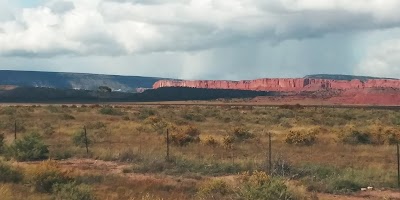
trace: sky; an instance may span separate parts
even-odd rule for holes
[[[0,0],[0,69],[21,70],[75,72],[145,76],[190,79],[228,79],[235,80],[280,77],[300,77],[310,74],[340,74],[363,75],[400,78],[400,0],[246,0],[45,0]]]

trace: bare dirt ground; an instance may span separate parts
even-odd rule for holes
[[[124,177],[128,178],[132,181],[150,181],[156,183],[171,185],[180,185],[183,183],[195,182],[199,180],[191,178],[185,177],[178,177],[166,175],[158,174],[154,174],[128,173],[124,173],[124,169],[131,168],[133,165],[119,162],[106,161],[90,159],[78,159],[74,158],[65,160],[57,161],[57,163],[62,169],[69,170],[81,174],[92,174],[111,175],[115,175]],[[41,162],[16,162],[12,164],[23,168],[39,164]]]
[[[57,162],[62,168],[77,171],[75,172],[98,174],[108,174],[117,175],[129,178],[133,181],[143,180],[147,180],[158,181],[163,183],[167,183],[172,185],[181,183],[182,179],[186,179],[183,181],[196,181],[195,179],[178,177],[170,176],[166,175],[150,174],[128,173],[124,173],[123,170],[132,166],[129,164],[118,162],[105,161],[89,159],[69,159],[65,160],[57,161]],[[362,191],[355,193],[351,195],[335,195],[331,194],[319,193],[317,195],[320,200],[351,200],[374,199],[381,200],[386,199],[392,199],[390,200],[398,199],[400,200],[400,191],[388,190],[372,190],[370,191]],[[30,166],[39,164],[41,162],[14,162],[13,165],[25,168]],[[235,176],[231,176],[213,177],[206,177],[209,178],[225,179],[228,181],[234,181]]]

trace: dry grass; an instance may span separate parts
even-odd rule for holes
[[[33,192],[29,187],[19,184],[0,184],[0,196],[2,200],[23,200],[21,199],[28,200],[49,200],[51,199],[50,195]]]
[[[177,162],[167,164],[155,174],[171,175],[176,178],[183,177],[203,177],[217,174],[232,175],[241,171],[266,169],[266,160],[268,141],[268,132],[273,134],[272,140],[273,160],[282,160],[293,168],[300,168],[305,164],[332,166],[341,169],[349,168],[362,171],[371,170],[371,183],[384,187],[391,187],[396,178],[390,176],[380,179],[385,174],[379,170],[394,172],[396,168],[395,147],[385,142],[381,144],[344,144],[340,139],[340,134],[346,133],[352,129],[367,131],[374,135],[386,136],[390,133],[400,132],[398,125],[400,113],[388,110],[317,108],[303,108],[289,109],[274,107],[269,108],[253,106],[161,106],[122,105],[105,109],[98,106],[77,107],[55,106],[39,106],[0,107],[0,133],[4,133],[6,145],[12,143],[14,136],[14,121],[17,121],[18,137],[31,132],[40,133],[49,146],[51,159],[88,158],[126,163],[140,169],[153,161],[163,162],[166,154],[165,137],[166,127],[172,135],[189,126],[194,127],[200,131],[200,142],[192,143],[182,146],[171,145],[170,154]],[[170,178],[163,181],[146,179],[133,181],[128,177],[111,176],[104,175],[101,181],[91,184],[96,194],[107,199],[141,199],[147,196],[161,197],[165,199],[184,199],[193,198],[201,181],[194,181],[190,183],[171,184]],[[308,146],[286,144],[285,139],[290,130],[316,130],[316,142]],[[224,146],[224,138],[232,134],[235,126],[248,130],[252,137],[248,139],[233,142],[229,149]],[[72,144],[72,135],[82,130],[85,125],[91,142],[88,155],[85,149]],[[2,185],[0,192],[7,194],[8,188],[23,187],[16,185]],[[216,168],[202,169],[208,165],[218,164]],[[183,171],[180,167],[191,168]],[[157,162],[157,166],[164,165]]]

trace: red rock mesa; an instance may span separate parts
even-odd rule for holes
[[[348,81],[348,80],[315,79],[309,78],[266,78],[264,79],[236,81],[203,80],[162,80],[156,82],[153,86],[154,89],[162,87],[187,87],[198,88],[221,89],[255,90],[260,91],[280,91],[284,92],[295,91],[314,91],[331,89],[338,90],[356,89],[379,88],[391,88],[400,89],[400,80],[388,79],[371,79],[364,81],[356,79]]]

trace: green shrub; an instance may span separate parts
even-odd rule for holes
[[[4,144],[4,138],[5,140],[4,134],[0,134],[0,154],[4,153],[3,152]]]
[[[390,128],[388,128],[384,130],[384,134],[386,137],[385,143],[389,144],[390,145],[396,144],[400,142],[400,135],[398,131]]]
[[[152,108],[144,107],[145,108],[140,108],[139,110],[139,114],[137,116],[138,119],[143,120],[151,116],[153,116],[157,114],[156,110]]]
[[[128,116],[124,116],[121,118],[125,121],[129,121],[130,119],[130,117]]]
[[[264,172],[260,172],[256,171],[251,175],[247,174],[243,174],[240,178],[240,185],[237,191],[237,195],[242,199],[249,200],[261,200],[265,199],[270,200],[268,199],[275,200],[289,200],[293,199],[291,194],[288,189],[288,188],[282,180],[278,178],[269,176]]]
[[[138,165],[133,166],[133,171],[139,173],[159,173],[165,171],[169,168],[171,167],[171,163],[164,161],[164,159],[153,159],[151,160],[146,160]]]
[[[106,176],[104,175],[84,174],[83,175],[77,176],[75,178],[75,182],[79,184],[85,184],[90,185],[95,184],[102,183],[106,180]]]
[[[236,141],[243,141],[249,139],[254,138],[254,135],[247,129],[243,127],[235,127],[232,131],[232,135],[235,137]]]
[[[298,177],[313,177],[318,180],[326,179],[331,178],[338,175],[340,172],[339,170],[331,166],[322,165],[312,164],[306,164],[294,169],[296,172]]]
[[[52,159],[59,160],[67,159],[72,157],[72,152],[70,150],[63,148],[55,148],[57,149],[53,149],[50,153],[50,156],[48,156]]]
[[[249,130],[243,127],[235,127],[229,132],[227,136],[225,136],[222,143],[223,143],[224,147],[230,149],[232,148],[234,143],[241,142],[251,139],[255,137]]]
[[[316,142],[317,137],[316,136],[316,132],[309,130],[308,131],[304,130],[301,131],[297,130],[290,130],[290,132],[286,135],[285,142],[289,144],[300,145],[304,145],[309,146],[315,144]]]
[[[16,121],[9,119],[4,121],[2,122],[4,123],[0,124],[0,128],[5,129],[7,129],[9,133],[10,132],[14,133],[15,129],[15,123]],[[22,122],[24,121],[17,121],[17,125],[16,127],[17,133],[24,133],[26,130],[25,126],[27,126]]]
[[[399,141],[400,143],[400,135],[399,130],[393,127],[389,127],[382,125],[373,125],[369,127],[371,134],[371,143],[374,144],[386,144],[390,145],[397,144]]]
[[[393,127],[389,127],[381,124],[373,124],[368,126],[359,128],[355,128],[354,126],[350,126],[346,127],[344,131],[338,134],[338,138],[342,143],[355,145],[360,144],[366,144],[381,145],[386,144],[391,145],[396,144],[400,141],[400,137],[399,130]]]
[[[128,173],[132,173],[133,171],[133,169],[129,167],[125,168],[123,168],[122,171],[122,173],[127,174]]]
[[[197,196],[201,199],[221,199],[226,196],[233,193],[233,188],[224,181],[222,180],[212,180],[203,184],[199,189],[197,193]]]
[[[203,175],[210,175],[214,176],[232,174],[236,174],[244,171],[253,170],[253,166],[247,165],[242,165],[237,163],[227,162],[213,162],[205,163],[207,162],[186,159],[178,158],[171,158],[168,162],[163,159],[157,159],[145,160],[138,165],[133,166],[133,171],[139,173],[163,173],[173,175],[181,175],[187,173],[195,173]]]
[[[175,119],[174,122],[176,125],[182,126],[189,125],[189,122],[186,120],[179,118],[177,119]]]
[[[31,133],[31,134],[25,136],[21,139],[18,139],[11,144],[7,149],[7,154],[11,157],[12,157],[18,161],[28,161],[43,160],[48,158],[49,151],[47,146],[39,135],[35,133]]]
[[[290,175],[292,173],[293,167],[291,163],[290,163],[286,160],[281,157],[276,157],[278,158],[273,159],[272,164],[272,171],[273,175],[279,176],[283,176],[282,177]],[[266,166],[267,166],[267,164],[263,165]]]
[[[61,107],[57,106],[50,105],[46,107],[47,110],[52,113],[61,113],[62,111]]]
[[[69,182],[71,183],[61,184],[56,184],[53,186],[54,200],[94,200],[95,198],[90,189],[87,185],[80,185],[74,182]]]
[[[333,187],[332,189],[337,192],[342,193],[347,193],[359,191],[362,186],[355,182],[356,181],[350,180],[342,180],[338,179],[340,180],[336,180],[333,182],[331,187]]]
[[[172,135],[171,138],[172,143],[179,146],[185,146],[191,143],[196,143],[200,142],[200,139],[199,134],[200,136],[200,131],[198,128],[191,126],[187,126],[182,130],[177,133]]]
[[[125,150],[124,150],[118,154],[118,158],[117,159],[121,162],[129,162],[138,161],[142,160],[141,156],[137,154],[132,150],[131,149],[127,149]]]
[[[88,144],[90,144],[94,143],[99,142],[99,143],[109,141],[110,137],[111,137],[111,133],[110,129],[106,128],[102,128],[98,129],[89,131],[90,133],[90,138],[89,135],[87,135],[88,139]],[[83,137],[81,143],[82,141],[81,146],[85,146],[84,133],[82,134],[84,135],[80,135]]]
[[[227,136],[223,138],[223,142],[224,148],[231,149],[233,148],[233,145],[235,141],[235,137],[231,135],[230,135],[228,136]]]
[[[64,113],[64,115],[63,113],[60,117],[61,120],[75,120],[75,117],[72,115]]]
[[[117,109],[110,107],[102,107],[99,112],[101,113],[99,114],[108,115],[121,115],[124,113],[122,112],[118,109]]]
[[[312,191],[337,194],[344,193],[344,194],[354,192],[360,190],[360,188],[365,187],[372,185],[376,187],[395,187],[396,183],[393,178],[396,172],[387,170],[388,171],[383,170],[383,172],[381,168],[367,168],[363,169],[341,168],[337,168],[332,166],[312,164],[307,164],[293,169],[292,176],[300,180],[305,185],[306,185],[309,191]]]
[[[182,118],[190,121],[202,122],[206,120],[206,117],[199,113],[188,112],[184,112],[182,115]]]
[[[348,144],[372,144],[373,142],[371,133],[365,131],[353,130],[348,131],[350,132],[340,134],[339,137],[339,138],[343,143]]]
[[[163,134],[165,130],[168,126],[168,123],[166,121],[159,117],[155,116],[150,116],[145,120],[145,124],[146,124],[150,125],[153,129],[153,130],[159,134]]]
[[[282,118],[278,121],[280,121],[280,124],[279,125],[285,128],[291,128],[294,126],[291,124],[291,120],[287,118]]]
[[[79,131],[72,135],[72,141],[75,146],[81,147],[85,147],[86,143],[86,141],[88,145],[92,143],[92,142],[89,138],[88,136],[86,139],[85,134],[85,133],[82,129],[82,131]]]
[[[215,138],[211,136],[207,136],[204,140],[203,143],[206,145],[210,146],[215,147],[219,145],[219,143]]]
[[[21,181],[23,177],[22,173],[19,171],[12,168],[11,166],[0,161],[0,183],[17,183]]]
[[[46,136],[50,136],[54,134],[55,132],[55,128],[50,125],[51,124],[45,124],[48,126],[44,126],[43,135]]]
[[[32,168],[28,169],[27,174],[29,181],[29,182],[37,192],[50,193],[54,192],[53,191],[53,187],[57,184],[63,184],[67,183],[73,179],[69,176],[68,172],[62,171],[56,163],[52,161],[45,161],[39,164],[39,165]]]
[[[2,107],[4,108],[0,110],[0,114],[7,115],[13,115],[17,113],[17,109],[15,107],[11,107],[9,106],[7,107]]]
[[[102,122],[90,122],[88,123],[87,123],[86,127],[89,129],[98,129],[105,128],[106,126],[106,124]]]

